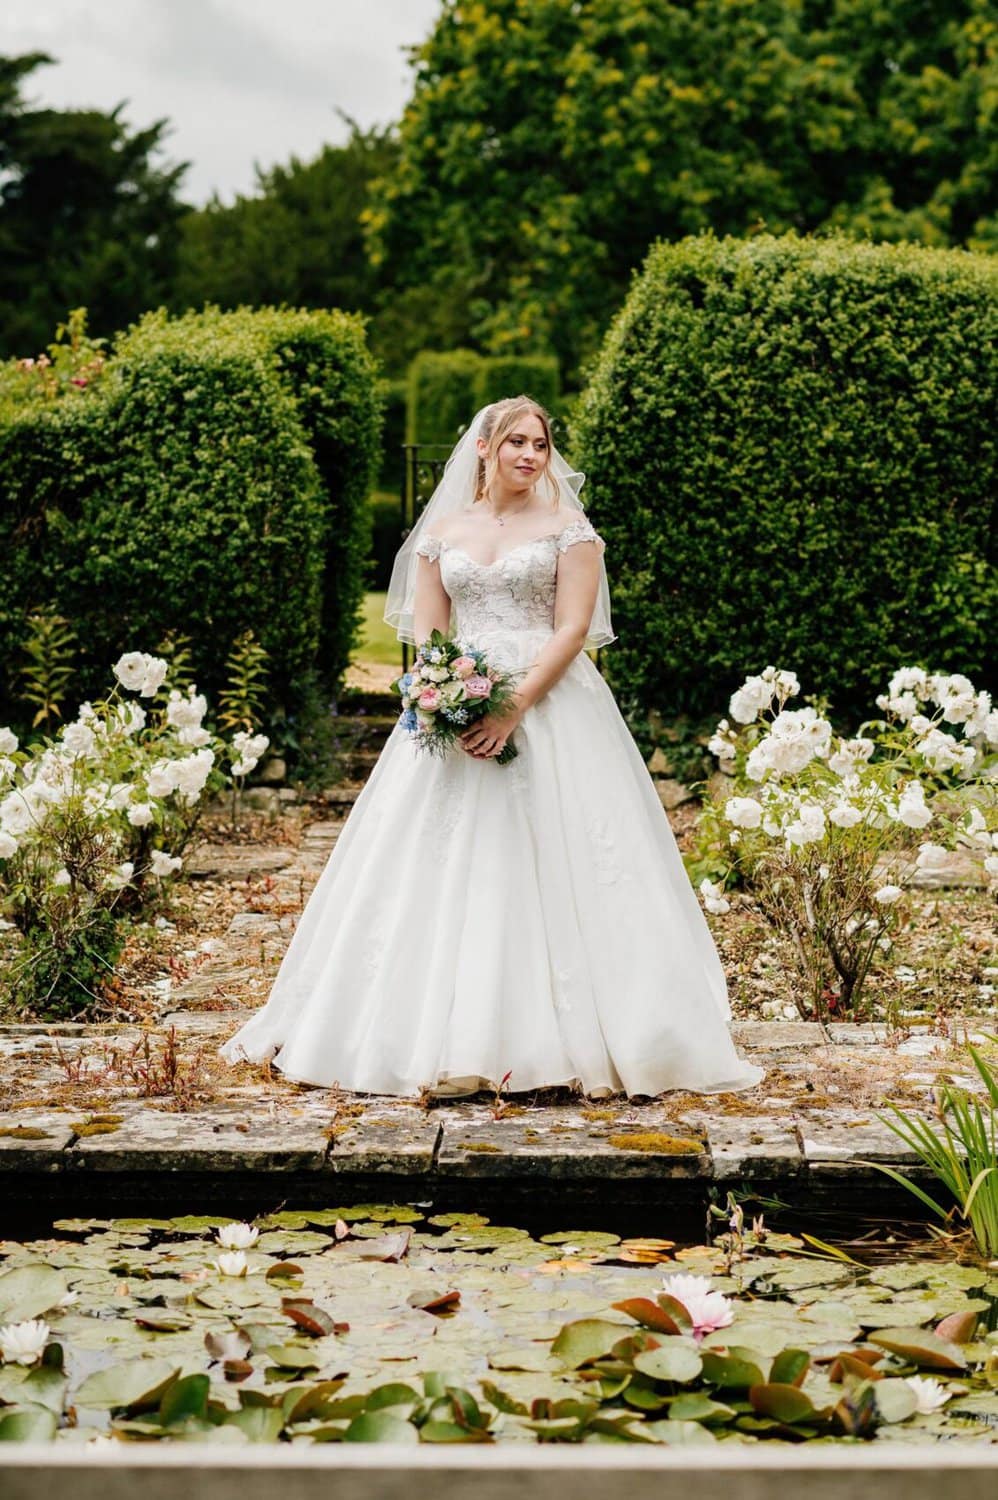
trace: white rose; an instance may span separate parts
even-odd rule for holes
[[[182,859],[178,856],[171,856],[163,850],[153,849],[150,856],[150,866],[152,874],[158,878],[167,878],[182,867]]]
[[[210,773],[214,760],[214,752],[209,748],[203,748],[175,763],[174,772],[177,790],[186,802],[193,802],[201,792]]]
[[[200,727],[202,721],[207,710],[207,699],[202,695],[197,695],[192,686],[187,697],[183,697],[177,689],[171,691],[166,709],[166,719],[170,725],[179,729]]]
[[[990,854],[985,857],[984,864],[984,868],[987,874],[991,877],[998,877],[998,854]]]
[[[178,732],[177,738],[180,744],[186,747],[198,747],[206,745],[210,742],[211,737],[208,731],[201,726],[182,727]]]
[[[113,785],[110,791],[108,799],[111,806],[118,811],[122,810],[128,806],[132,791],[131,783],[121,782]]]
[[[16,839],[8,832],[4,830],[0,830],[0,859],[7,859],[12,857],[17,851],[18,845]]]
[[[917,868],[928,871],[939,870],[945,868],[949,857],[947,850],[943,846],[930,842],[923,842],[919,847],[916,863]]]
[[[131,881],[134,874],[134,864],[130,861],[126,861],[116,867],[108,878],[107,883],[110,888],[114,889],[123,887]]]
[[[894,884],[886,884],[875,891],[873,899],[882,905],[892,905],[900,899],[903,893],[902,888]]]
[[[150,797],[160,798],[170,795],[177,787],[176,768],[177,763],[164,759],[154,763],[147,776],[147,790]]]
[[[63,867],[56,871],[52,878],[52,884],[57,887],[64,887],[72,884],[72,877],[68,869]]]
[[[150,658],[145,653],[135,651],[123,654],[112,669],[122,686],[131,691],[136,691],[141,687]]]
[[[90,758],[94,753],[96,743],[94,734],[88,725],[78,722],[68,724],[62,733],[62,743],[66,751],[75,758]]]
[[[11,759],[4,755],[0,755],[0,783],[1,783],[13,778],[17,770],[17,764]]]
[[[923,788],[920,783],[914,783],[906,787],[897,803],[897,819],[906,826],[917,829],[925,827],[932,819],[932,812],[925,804]]]
[[[18,747],[18,738],[9,727],[0,728],[0,754],[5,755],[9,755],[16,751]]]
[[[23,793],[19,791],[10,793],[0,804],[0,827],[9,834],[17,836],[25,833],[35,824],[31,806]]]
[[[144,827],[152,823],[154,815],[152,807],[149,803],[137,803],[128,810],[127,817],[130,824],[135,827]]]
[[[235,777],[239,777],[250,774],[258,763],[257,758],[244,757],[233,762],[230,768],[230,774]]]
[[[169,664],[163,659],[151,657],[147,657],[145,669],[139,688],[140,696],[147,697],[155,696],[167,676],[169,669]]]
[[[729,714],[739,723],[747,724],[754,720],[771,705],[774,694],[774,684],[763,676],[748,677],[742,686],[732,695],[729,705]]]
[[[763,811],[761,804],[755,799],[750,797],[735,797],[727,799],[724,809],[724,815],[728,822],[737,827],[751,829],[759,827],[762,819]]]
[[[244,731],[240,731],[233,735],[232,744],[233,750],[241,757],[258,760],[270,743],[268,736],[261,734],[251,734]]]
[[[721,916],[730,910],[730,904],[724,896],[722,888],[705,877],[700,883],[699,890],[703,899],[704,905],[708,912]]]

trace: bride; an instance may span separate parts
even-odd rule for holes
[[[526,396],[483,407],[453,450],[433,497],[396,558],[385,616],[405,642],[422,643],[434,629],[449,631],[518,681],[508,712],[477,721],[443,759],[419,752],[401,723],[393,730],[300,919],[267,1001],[220,1050],[229,1061],[270,1059],[291,1080],[385,1095],[462,1094],[506,1082],[512,1092],[565,1084],[597,1097],[614,1093],[651,1096],[674,1089],[714,1092],[751,1087],[763,1073],[737,1056],[728,1031],[729,1009],[722,967],[650,776],[607,686],[584,649],[613,641],[602,541],[576,499],[582,482],[552,445],[548,413]],[[519,754],[506,766],[493,762],[511,736]]]

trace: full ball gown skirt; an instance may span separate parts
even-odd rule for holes
[[[592,1094],[654,1095],[672,1089],[712,1092],[749,1088],[763,1072],[738,1057],[728,1031],[729,1008],[722,966],[651,778],[608,687],[588,656],[581,654],[513,732],[519,756],[505,767],[455,749],[442,758],[417,750],[401,724],[394,729],[347,821],[293,935],[268,1001],[220,1050],[229,1061],[270,1059],[291,1080],[370,1093],[409,1095],[442,1084],[450,1092],[494,1086],[507,1076],[510,1091],[575,1084]],[[431,536],[418,549],[440,563],[442,580],[453,602],[455,636],[506,669],[529,668],[552,633],[557,558],[571,544],[602,541],[583,517],[560,532],[516,546],[490,566]]]

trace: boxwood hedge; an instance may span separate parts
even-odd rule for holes
[[[493,401],[525,392],[550,410],[557,406],[560,390],[559,369],[556,357],[547,355],[484,356],[466,348],[447,352],[425,351],[412,360],[408,374],[406,440],[411,443],[452,445],[477,409]]]
[[[607,674],[636,725],[649,711],[714,713],[745,675],[771,663],[792,668],[844,718],[868,710],[893,667],[915,662],[981,677],[995,645],[994,511],[998,446],[995,404],[998,370],[998,261],[955,251],[764,235],[745,241],[700,237],[653,247],[610,331],[576,412],[573,455],[588,474],[593,517],[607,537],[618,642],[605,656]]]
[[[106,682],[107,664],[123,649],[152,649],[171,628],[192,636],[199,684],[217,691],[226,654],[235,636],[250,626],[270,653],[273,704],[290,707],[317,666],[330,686],[346,666],[363,582],[369,522],[365,495],[378,457],[379,415],[374,373],[359,320],[340,314],[241,311],[226,315],[210,309],[174,320],[154,313],[124,334],[92,395],[28,406],[0,421],[0,648],[8,703],[28,611],[43,604],[69,617],[81,641],[80,692],[96,691]]]

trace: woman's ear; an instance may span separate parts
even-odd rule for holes
[[[486,440],[480,437],[476,439],[476,447],[479,457],[483,459],[487,457],[488,451],[488,444]]]

